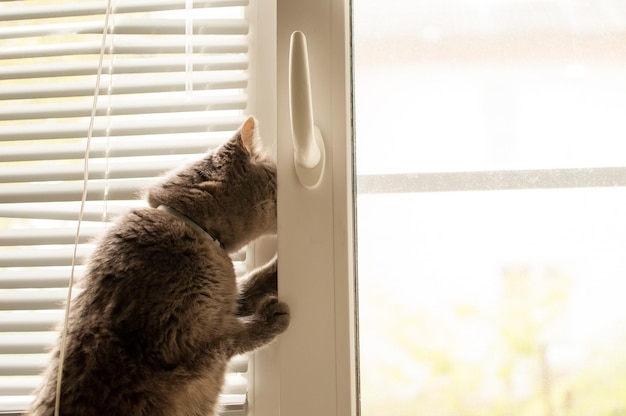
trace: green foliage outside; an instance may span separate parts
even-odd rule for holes
[[[606,333],[599,339],[573,340],[564,330],[563,316],[567,309],[571,280],[557,270],[547,270],[538,277],[531,277],[524,268],[503,272],[501,304],[492,306],[465,304],[418,311],[407,311],[397,304],[385,302],[383,295],[378,296],[377,310],[385,312],[376,322],[369,320],[361,341],[362,359],[361,378],[363,415],[427,416],[626,416],[626,327]],[[380,342],[377,346],[367,345]]]

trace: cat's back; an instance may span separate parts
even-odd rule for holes
[[[179,269],[187,261],[221,267],[226,267],[230,262],[228,254],[213,241],[208,239],[197,230],[166,212],[152,208],[137,208],[129,211],[118,218],[97,243],[97,248],[91,257],[90,263],[111,265],[118,258],[125,268],[131,267],[136,263],[142,266],[147,262],[156,265],[165,261],[166,265],[175,263]]]
[[[225,316],[233,315],[236,304],[236,284],[232,263],[225,251],[190,227],[165,212],[150,208],[132,209],[117,219],[97,242],[87,265],[83,279],[83,290],[74,301],[70,317],[63,384],[62,406],[64,415],[101,415],[114,410],[126,415],[175,414],[172,409],[180,406],[181,396],[172,392],[197,391],[195,387],[201,382],[208,394],[211,389],[203,379],[216,378],[213,384],[220,385],[227,359],[219,356],[208,357],[204,355],[213,338],[224,332]],[[45,393],[31,415],[50,415],[54,394],[55,367],[46,374]],[[217,394],[218,389],[208,396]]]

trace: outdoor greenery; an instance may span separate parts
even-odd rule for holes
[[[622,347],[626,341],[626,328],[606,332],[602,338],[578,341],[565,331],[563,317],[567,309],[571,278],[557,270],[549,270],[533,278],[524,267],[503,272],[502,302],[494,307],[475,304],[459,304],[439,309],[405,310],[395,302],[377,306],[379,311],[387,311],[375,322],[369,321],[366,338],[361,342],[365,361],[362,365],[363,405],[364,415],[428,416],[626,416],[626,350]],[[367,341],[372,338],[384,339],[380,355],[368,350]],[[377,301],[385,302],[382,295]]]

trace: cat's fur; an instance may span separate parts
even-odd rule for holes
[[[270,342],[287,328],[289,321],[288,306],[276,298],[276,265],[274,261],[252,273],[238,289],[230,255],[260,235],[276,231],[276,175],[274,165],[258,152],[257,122],[251,116],[227,143],[201,160],[171,173],[147,190],[149,208],[133,209],[116,221],[99,241],[87,264],[82,283],[84,289],[73,302],[70,314],[60,408],[62,416],[207,416],[213,414],[224,379],[226,366],[232,356],[250,351]],[[59,352],[57,344],[35,401],[27,414],[31,416],[53,416]],[[160,205],[166,205],[185,215],[217,237],[222,246],[209,239],[204,232],[168,212],[156,209]]]

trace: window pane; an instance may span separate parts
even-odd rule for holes
[[[616,415],[626,413],[626,353],[623,347],[626,337],[626,256],[626,220],[622,212],[626,202],[626,188],[470,192],[381,195],[360,195],[358,201],[361,380],[363,415],[577,415]]]
[[[361,0],[354,3],[358,151],[357,160],[359,173],[381,173],[621,166],[626,152],[626,48],[626,2],[619,0],[462,1],[394,0],[383,2]]]
[[[396,185],[397,193],[388,193],[380,187],[357,194],[360,358],[362,414],[475,416],[569,416],[626,414],[626,355],[622,347],[626,339],[626,256],[625,187],[502,190],[495,182],[491,191],[415,193]],[[393,174],[425,181],[445,180],[447,172],[549,169],[584,168],[625,167],[626,110],[626,3],[615,0],[519,0],[497,1],[360,0],[354,3],[355,89],[357,193],[377,175]]]

